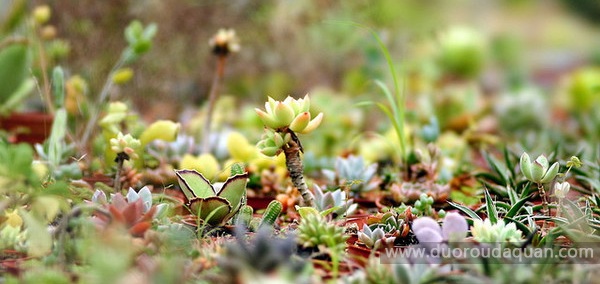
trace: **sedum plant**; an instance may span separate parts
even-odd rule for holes
[[[307,94],[303,99],[294,99],[288,96],[284,101],[276,101],[270,96],[265,104],[265,110],[255,109],[266,128],[265,133],[261,141],[258,142],[257,146],[264,155],[271,156],[276,156],[283,152],[286,158],[286,166],[289,172],[294,185],[302,195],[305,205],[309,206],[313,206],[313,198],[304,180],[303,173],[303,166],[300,156],[300,152],[303,152],[302,146],[296,134],[306,134],[311,132],[319,126],[324,115],[320,112],[316,117],[312,118],[309,111],[310,107],[310,100]]]
[[[369,165],[365,165],[365,161],[363,157],[350,155],[349,157],[345,158],[337,157],[335,163],[335,171],[325,170],[323,172],[330,181],[336,181],[338,185],[344,185],[348,184],[352,192],[356,195],[360,194],[362,192],[366,192],[374,189],[377,186],[370,183],[377,171],[377,164],[375,163]]]
[[[189,210],[201,220],[211,225],[216,226],[222,225],[235,215],[243,205],[246,194],[246,189],[248,173],[244,172],[240,165],[235,164],[231,169],[232,176],[227,179],[223,184],[218,183],[213,185],[200,173],[194,170],[176,170],[176,174],[178,179],[179,184],[188,201],[186,205],[188,206]]]

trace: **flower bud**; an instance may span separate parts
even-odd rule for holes
[[[568,182],[557,182],[554,187],[555,195],[558,199],[564,199],[569,191],[570,191],[570,183]]]
[[[49,6],[47,5],[42,5],[34,8],[32,15],[33,15],[33,18],[37,24],[41,25],[49,21],[49,20],[51,16],[51,10]]]

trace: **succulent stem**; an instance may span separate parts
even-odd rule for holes
[[[549,212],[548,206],[547,195],[543,186],[543,184],[539,183],[538,184],[538,189],[540,196],[542,200],[542,206],[541,213],[545,215],[547,215]]]
[[[121,189],[121,175],[123,167],[124,161],[130,159],[129,155],[124,152],[119,152],[121,153],[117,153],[117,155],[115,159],[115,161],[117,164],[117,168],[114,181],[114,188],[115,192],[119,192]]]
[[[202,153],[209,153],[211,145],[210,144],[210,135],[213,112],[218,95],[218,90],[223,77],[224,73],[225,64],[227,56],[225,55],[219,55],[218,58],[215,73],[209,94],[209,98],[206,118],[205,119],[203,129],[203,134],[204,138],[202,146]]]
[[[313,196],[309,191],[303,177],[303,165],[300,156],[300,151],[301,149],[298,143],[292,140],[282,147],[286,158],[286,166],[291,178],[294,185],[298,190],[302,196],[304,201],[304,206],[308,206],[313,207]]]

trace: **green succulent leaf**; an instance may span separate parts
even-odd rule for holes
[[[523,174],[528,180],[532,180],[531,167],[531,163],[529,155],[527,153],[523,153],[520,159],[520,167]]]
[[[555,162],[546,172],[540,182],[543,183],[547,183],[551,181],[555,178],[558,173],[559,169],[559,165],[558,162]]]
[[[239,209],[242,205],[242,199],[246,192],[246,188],[248,177],[248,172],[243,174],[239,174],[228,178],[224,184],[222,188],[217,194],[217,196],[224,198],[230,203],[231,207],[231,211],[228,218],[233,216]]]
[[[176,170],[176,174],[181,188],[187,199],[191,201],[192,199],[199,198],[205,198],[217,195],[216,194],[213,187],[207,179],[200,173],[195,170]]]
[[[188,204],[190,211],[200,219],[209,224],[215,226],[220,225],[228,219],[226,218],[230,213],[232,208],[229,202],[225,198],[214,196],[206,198],[198,198],[191,200]]]

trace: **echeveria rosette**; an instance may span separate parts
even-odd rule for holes
[[[212,184],[200,173],[194,170],[175,170],[180,186],[188,201],[186,205],[188,206],[189,210],[201,220],[211,225],[216,226],[222,225],[237,213],[242,206],[246,191],[246,186],[248,177],[248,173],[238,174],[229,177],[221,187]]]
[[[392,247],[396,237],[386,237],[383,228],[379,227],[373,230],[365,224],[363,226],[363,231],[358,232],[358,239],[368,247],[376,250],[383,247]]]
[[[527,153],[523,153],[520,159],[520,164],[521,170],[524,176],[529,180],[535,183],[541,184],[550,182],[555,178],[559,170],[559,165],[557,161],[550,166],[547,158],[543,155],[538,156],[532,163],[529,156]]]
[[[310,100],[307,94],[303,99],[295,99],[289,96],[283,101],[277,101],[270,97],[265,104],[265,110],[255,109],[259,117],[266,127],[278,131],[288,128],[295,133],[306,134],[311,132],[319,126],[324,115],[320,113],[312,119],[309,111],[310,107]]]

